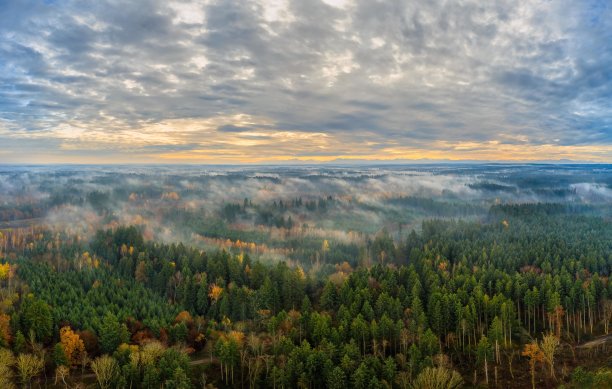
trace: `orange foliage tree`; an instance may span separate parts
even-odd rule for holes
[[[187,325],[191,325],[193,323],[193,319],[189,312],[187,311],[182,311],[176,316],[175,321],[177,323],[183,322]]]
[[[521,355],[529,357],[529,362],[531,374],[532,382],[532,388],[535,389],[535,366],[537,362],[542,362],[544,359],[544,355],[539,345],[535,341],[525,345],[525,346]]]
[[[86,353],[85,348],[83,341],[78,334],[74,333],[70,327],[66,326],[61,328],[60,333],[60,341],[64,350],[65,354],[70,365],[76,365],[81,359],[83,354]]]

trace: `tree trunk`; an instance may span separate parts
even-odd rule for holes
[[[487,387],[489,383],[488,372],[488,368],[487,357],[485,356],[484,364],[485,370],[485,377],[487,385]]]
[[[499,343],[497,339],[496,338],[495,344],[496,362],[498,365],[500,362],[500,358]]]
[[[496,365],[494,368],[495,384],[496,388],[498,385],[498,370]]]

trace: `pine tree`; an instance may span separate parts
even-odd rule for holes
[[[113,353],[121,343],[127,343],[129,339],[129,334],[124,324],[119,323],[118,318],[109,312],[103,319],[99,331],[99,338],[101,350],[106,353]]]
[[[342,389],[346,388],[346,380],[344,372],[340,367],[335,367],[331,372],[327,380],[327,387],[330,389]]]

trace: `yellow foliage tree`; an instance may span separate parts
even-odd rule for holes
[[[217,302],[221,296],[223,290],[224,289],[216,284],[212,284],[210,287],[209,297],[215,302]]]
[[[161,357],[165,350],[165,347],[158,341],[152,341],[145,344],[142,348],[140,355],[141,364],[145,365],[152,364]]]
[[[13,367],[15,364],[15,358],[13,354],[10,350],[4,348],[0,348],[0,388],[13,389],[16,387],[13,383]]]
[[[99,386],[102,389],[111,389],[113,381],[120,371],[119,366],[115,359],[107,355],[102,356],[97,358],[91,363],[91,368],[95,375]]]
[[[299,280],[304,280],[305,278],[305,273],[301,266],[297,266],[296,273],[297,276]]]
[[[558,348],[560,341],[555,335],[551,333],[544,336],[541,344],[541,348],[544,358],[550,369],[550,374],[551,378],[555,378],[554,369],[554,358]]]
[[[242,346],[243,345],[245,336],[243,332],[233,330],[228,334],[228,338],[233,340],[240,346]]]
[[[325,263],[326,259],[326,255],[329,250],[330,250],[330,246],[328,240],[324,240],[322,244],[322,248],[323,260]]]
[[[10,264],[8,263],[4,263],[6,264],[0,264],[0,280],[4,280],[8,279],[10,272]]]
[[[44,368],[44,360],[41,358],[33,354],[20,354],[16,360],[16,366],[19,377],[24,386],[30,386],[31,379],[36,376],[42,372]]]
[[[429,367],[424,369],[414,380],[411,384],[410,387],[414,389],[435,389],[439,388],[458,389],[463,386],[463,380],[460,374],[453,370],[441,366],[439,367]]]

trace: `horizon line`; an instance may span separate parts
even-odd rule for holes
[[[0,162],[0,166],[84,166],[188,166],[235,167],[284,166],[293,166],[297,167],[304,166],[397,166],[424,165],[460,165],[464,164],[475,165],[612,165],[612,161],[608,162],[604,162],[573,160],[545,160],[541,161],[491,160],[421,160],[398,160],[394,161],[382,160],[365,160],[362,162],[349,162],[346,160],[318,162],[314,161],[310,162],[296,162],[296,161],[260,163],[208,163],[204,162],[200,163],[195,162],[191,163],[187,162],[178,163],[170,162],[132,162],[84,163],[62,162],[34,163],[10,162]]]

